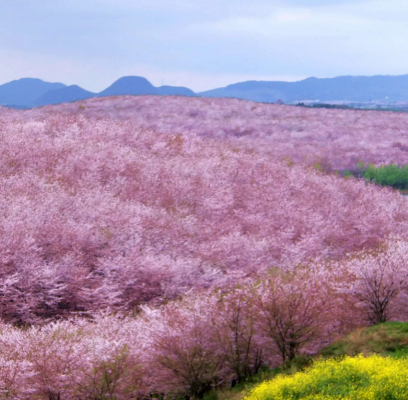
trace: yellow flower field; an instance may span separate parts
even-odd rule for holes
[[[244,400],[302,400],[337,399],[360,400],[401,400],[408,399],[408,359],[396,359],[374,355],[366,358],[361,355],[357,357],[347,357],[339,361],[334,359],[318,361],[311,367],[304,372],[300,372],[290,376],[279,375],[271,381],[267,381],[257,386]]]

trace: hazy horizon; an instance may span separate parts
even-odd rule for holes
[[[18,81],[24,79],[39,79],[45,82],[52,83],[61,83],[67,85],[65,86],[77,85],[86,90],[93,92],[93,91],[89,89],[85,86],[79,85],[76,82],[68,84],[64,81],[60,80],[61,81],[52,81],[45,78],[41,78],[34,76],[25,76],[18,78],[5,82],[0,82],[0,86],[14,81]],[[156,84],[146,76],[136,75],[129,75],[123,76],[118,77],[111,82],[107,84],[108,85],[100,90],[94,92],[97,93],[105,89],[113,83],[120,79],[120,78],[132,76],[139,76],[145,78],[156,87],[162,86],[164,85]],[[281,80],[287,82],[297,82],[309,78],[313,77],[306,77],[301,79],[291,80]],[[226,86],[231,84],[240,83],[235,81],[227,83],[222,86]],[[210,87],[202,90],[201,91],[211,90],[217,87]],[[248,79],[248,81],[263,81],[256,79]],[[181,87],[183,85],[176,85]],[[279,82],[279,79],[275,80]],[[171,86],[175,86],[175,85],[168,85]]]
[[[93,91],[89,89],[85,86],[78,85],[77,83],[68,84],[63,81],[52,81],[32,76],[23,77],[19,78],[6,82],[0,82],[0,86],[14,81],[18,81],[24,79],[39,79],[45,82],[52,83],[61,83],[67,86],[75,85],[79,86],[83,89],[96,93],[102,91],[118,80],[126,77],[133,76],[137,75],[129,75],[127,76],[123,76],[113,80],[110,84],[98,91]],[[408,75],[408,74],[394,75],[387,74],[381,75],[374,75],[370,76],[366,75],[348,75],[328,77],[323,77],[325,78],[320,77],[310,76],[304,78],[293,80],[281,80],[277,79],[273,81],[289,82],[293,82],[292,83],[301,81],[307,79],[313,78],[322,79],[330,79],[346,77],[351,77],[355,78],[364,77],[387,76],[397,76]],[[218,88],[220,87],[210,87],[200,91],[196,91],[192,90],[197,93],[207,91]],[[230,82],[222,86],[232,85],[238,83],[242,82]],[[160,85],[155,85],[151,80],[143,76],[145,78],[156,87],[162,86]],[[260,79],[249,79],[246,81],[265,81]],[[168,86],[173,86],[172,84]],[[187,88],[191,89],[190,87]]]

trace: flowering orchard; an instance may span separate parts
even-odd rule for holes
[[[286,270],[271,270],[267,275],[220,290],[186,294],[181,300],[170,301],[162,306],[142,306],[140,312],[133,316],[95,314],[91,320],[79,318],[20,329],[4,323],[0,324],[0,398],[27,399],[65,399],[72,400],[113,398],[122,399],[182,395],[200,398],[210,389],[236,381],[243,381],[254,374],[263,366],[274,367],[303,353],[312,353],[344,331],[368,322],[365,306],[367,287],[359,284],[355,260],[350,259],[339,273],[329,263],[315,263]],[[408,243],[393,240],[375,255],[369,254],[379,266],[386,257],[391,261],[394,248],[404,249]],[[403,271],[391,267],[382,281],[383,289],[393,290],[396,278]],[[401,287],[399,292],[389,300],[390,307],[397,306],[392,317],[400,319],[399,305],[406,295],[406,288]],[[401,269],[408,271],[408,254],[401,252]],[[347,281],[349,292],[344,294]]]
[[[272,321],[263,317],[263,310],[259,306],[260,292],[253,283],[246,287],[236,287],[222,294],[188,296],[182,301],[173,301],[158,308],[145,306],[137,317],[95,316],[92,322],[81,319],[48,324],[42,327],[34,326],[24,330],[4,324],[0,326],[0,398],[27,399],[31,398],[48,399],[98,399],[109,398],[124,399],[145,397],[152,394],[169,396],[176,394],[199,397],[212,388],[248,378],[264,365],[275,366],[281,362],[281,351],[262,326]],[[294,317],[297,330],[303,328],[306,333],[311,329],[310,318],[303,318],[300,310],[281,317],[287,320]],[[314,345],[314,341],[328,338],[322,333],[299,343],[295,351],[301,350],[301,346]],[[330,320],[325,318],[325,323],[329,324]]]
[[[24,112],[0,110],[0,116],[8,118],[33,120],[61,114],[72,117],[82,115],[87,118],[113,119],[118,122],[131,121],[138,127],[166,134],[176,134],[180,132],[227,141],[238,147],[250,149],[271,155],[280,159],[288,157],[294,161],[311,164],[319,163],[323,168],[337,170],[354,169],[359,161],[375,164],[408,164],[408,113],[396,113],[377,111],[316,109],[281,105],[265,104],[235,99],[195,98],[176,96],[119,96],[121,97],[96,98],[74,103],[43,107]]]
[[[94,311],[100,309],[131,309],[144,302],[173,298],[191,289],[208,289],[250,277],[273,266],[283,268],[311,259],[338,258],[348,252],[378,245],[391,234],[405,235],[408,230],[408,204],[400,195],[359,181],[324,175],[304,166],[277,160],[269,155],[235,147],[229,142],[176,132],[165,134],[143,127],[138,120],[112,118],[111,102],[120,100],[105,99],[107,109],[105,118],[100,110],[94,113],[69,112],[77,103],[25,112],[0,111],[0,203],[1,217],[0,266],[0,311],[6,320],[27,323],[73,311]],[[124,97],[124,106],[134,101],[133,114],[137,115],[141,99]],[[170,105],[185,98],[148,98],[142,101],[168,101]],[[101,106],[102,100],[89,102]],[[160,115],[165,120],[166,110]]]
[[[164,98],[147,96],[100,99],[26,111],[0,110],[0,310],[3,321],[0,332],[0,397],[20,399],[122,399],[174,393],[200,397],[211,388],[248,378],[265,365],[274,366],[305,352],[310,353],[351,327],[391,319],[405,318],[408,227],[408,203],[399,193],[357,180],[324,174],[307,165],[311,147],[324,151],[324,157],[338,151],[345,164],[353,157],[343,142],[325,138],[326,147],[297,139],[279,140],[268,134],[268,124],[286,136],[283,126],[296,117],[314,131],[334,123],[333,132],[348,128],[347,117],[359,115],[362,123],[383,118],[392,129],[403,125],[404,115],[375,113],[337,111],[298,109],[231,100]],[[233,131],[238,120],[255,128],[249,136],[226,132],[228,125]],[[386,135],[373,136],[385,153],[394,157]],[[350,139],[356,155],[367,145],[363,136],[359,140]],[[285,154],[282,145],[296,150]],[[31,325],[25,330],[11,325]],[[306,163],[292,163],[286,156]]]

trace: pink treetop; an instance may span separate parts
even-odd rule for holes
[[[173,134],[182,132],[188,135],[194,134],[204,138],[214,138],[232,143],[236,147],[250,149],[281,159],[288,157],[295,161],[311,165],[318,163],[330,169],[354,169],[359,160],[376,164],[393,162],[403,164],[407,164],[408,137],[406,128],[408,120],[408,114],[377,111],[317,109],[260,103],[236,99],[198,98],[175,96],[118,96],[106,98],[96,98],[74,103],[43,107],[22,112],[4,109],[0,112],[0,116],[23,120],[42,118],[49,118],[56,115],[75,116],[83,116],[89,119],[113,119],[118,124],[125,125],[130,121],[137,127],[165,134]]]

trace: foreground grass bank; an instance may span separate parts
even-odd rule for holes
[[[406,372],[408,368],[408,362],[406,358],[398,359],[374,355],[366,358],[362,355],[355,357],[347,357],[341,360],[331,359],[318,361],[303,372],[299,372],[291,376],[280,375],[270,381],[262,383],[253,390],[245,400],[277,400],[344,399],[354,400],[377,399],[408,399],[408,376]]]
[[[408,323],[400,322],[388,322],[365,328],[357,329],[345,337],[331,344],[323,349],[319,354],[325,358],[329,358],[347,356],[356,356],[360,354],[367,356],[374,354],[385,356],[390,356],[395,358],[408,357]]]

